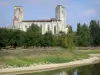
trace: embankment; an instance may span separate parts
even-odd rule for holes
[[[11,68],[0,69],[0,75],[10,75],[8,74],[13,75],[18,74],[29,73],[36,72],[47,71],[59,69],[73,67],[86,65],[99,63],[100,62],[100,58],[98,57],[91,57],[91,58],[80,60],[74,61],[67,63],[51,64],[40,65],[25,67]]]

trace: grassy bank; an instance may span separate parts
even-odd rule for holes
[[[0,53],[0,68],[5,67],[11,66],[15,67],[26,66],[30,66],[32,63],[33,65],[38,64],[53,63],[61,63],[68,62],[72,61],[77,60],[88,58],[88,54],[96,54],[100,53],[100,51],[98,50],[74,50],[72,51],[60,48],[61,49],[54,49],[56,48],[50,49],[46,48],[48,49],[24,49],[8,50],[1,50]]]

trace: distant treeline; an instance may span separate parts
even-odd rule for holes
[[[90,25],[86,25],[85,22],[82,26],[79,22],[77,25],[77,30],[76,32],[72,31],[72,27],[70,25],[69,28],[68,33],[66,34],[63,32],[59,32],[59,34],[54,35],[49,31],[43,35],[41,33],[41,28],[34,24],[31,25],[27,30],[27,32],[25,32],[18,30],[4,28],[0,28],[0,48],[13,47],[11,48],[22,47],[26,48],[31,47],[53,47],[58,46],[66,48],[72,48],[76,46],[84,47],[91,46],[99,46],[100,44],[100,27],[99,23],[100,24],[98,20],[98,22],[94,20],[93,19],[90,23]]]
[[[77,25],[76,39],[76,45],[79,46],[84,47],[91,46],[95,46],[93,47],[98,46],[100,46],[100,25],[99,21],[91,20],[90,25],[86,25],[85,22],[82,26],[79,22]]]

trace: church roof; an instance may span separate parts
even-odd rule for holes
[[[59,21],[61,20],[57,20],[52,18],[53,19],[49,19],[41,20],[24,20],[21,22],[50,22],[55,21]]]
[[[23,22],[51,22],[51,20],[23,20]]]

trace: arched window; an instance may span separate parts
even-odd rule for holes
[[[50,31],[50,26],[48,24],[48,31]]]
[[[42,23],[40,26],[40,30],[42,33]]]
[[[20,11],[20,8],[15,9],[18,11]]]
[[[56,26],[54,26],[54,34],[56,34]]]
[[[27,25],[24,27],[27,28]]]

